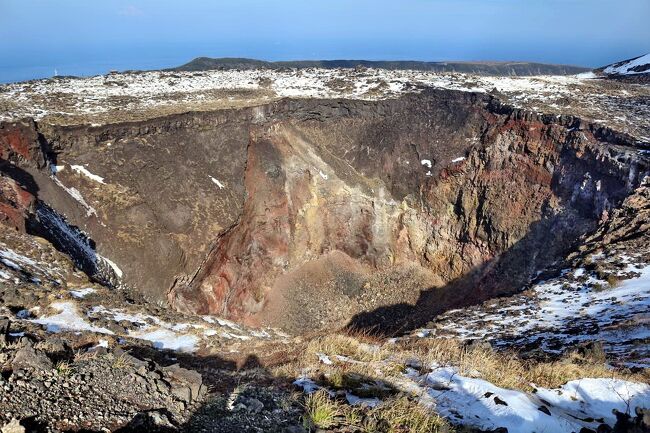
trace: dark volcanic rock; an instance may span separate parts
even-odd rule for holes
[[[53,365],[51,361],[46,354],[41,351],[35,350],[31,345],[27,345],[18,350],[15,354],[11,365],[13,369],[19,369],[30,368],[40,370],[48,370],[52,369]]]
[[[175,364],[170,366],[161,368],[168,379],[171,386],[171,390],[172,394],[178,397],[183,401],[189,404],[199,399],[204,392],[205,391],[202,385],[202,379],[200,374],[194,371],[182,368],[177,364]]]

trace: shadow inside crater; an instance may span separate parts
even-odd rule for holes
[[[493,298],[513,295],[524,289],[538,278],[554,276],[561,271],[553,265],[562,261],[570,251],[576,247],[581,237],[595,229],[596,225],[594,219],[573,210],[567,210],[561,214],[532,223],[526,235],[506,251],[494,258],[471,270],[461,277],[451,281],[442,287],[434,287],[423,290],[415,304],[403,303],[379,307],[373,310],[356,314],[346,325],[344,329],[383,337],[396,336],[424,327],[439,315],[449,310],[476,305]]]

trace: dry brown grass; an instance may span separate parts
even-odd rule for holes
[[[339,422],[339,418],[343,417],[344,406],[330,398],[327,392],[320,390],[309,395],[305,398],[304,407],[303,423],[304,427],[310,430],[315,429],[326,429],[335,425]]]
[[[400,395],[383,403],[370,411],[362,426],[363,431],[368,433],[378,431],[394,433],[402,432],[421,433],[435,433],[452,432],[453,428],[449,425],[447,421],[429,409],[408,398],[406,395]]]
[[[98,355],[98,352],[94,350],[76,350],[74,353],[74,362],[90,361],[91,360],[97,359]]]
[[[556,361],[544,361],[524,360],[511,352],[499,352],[479,347],[465,347],[461,342],[451,339],[419,339],[405,341],[396,352],[402,357],[411,357],[418,360],[426,367],[434,363],[456,366],[462,375],[478,376],[500,387],[532,391],[531,384],[544,387],[558,387],[569,381],[586,377],[599,378],[615,378],[648,383],[648,373],[632,373],[628,371],[611,369],[606,365],[604,351],[596,349],[584,354],[573,352]]]
[[[615,274],[611,273],[607,275],[606,280],[609,285],[610,288],[614,288],[618,286],[620,284],[620,280],[618,276]]]
[[[303,420],[304,427],[310,431],[340,427],[350,428],[354,431],[360,431],[366,433],[450,433],[454,431],[448,422],[434,412],[403,394],[386,400],[374,408],[351,406],[330,396],[327,392],[320,390],[305,397],[303,405],[304,409]]]
[[[124,354],[118,355],[120,356],[115,357],[111,365],[113,369],[122,369],[127,368],[131,366],[131,362],[128,355],[123,353]]]
[[[539,386],[550,388],[559,386],[569,381],[587,377],[592,378],[613,378],[644,383],[650,383],[650,373],[647,369],[643,371],[634,373],[625,370],[613,369],[607,367],[605,363],[593,358],[577,353],[570,353],[561,360],[549,362],[539,363],[531,362],[527,363],[526,378],[531,382]]]
[[[332,334],[313,338],[307,344],[299,357],[278,370],[284,376],[296,376],[308,370],[321,376],[321,383],[328,383],[337,388],[344,387],[342,382],[357,375],[384,380],[400,377],[408,364],[419,364],[423,373],[428,372],[431,365],[448,365],[456,367],[461,375],[482,378],[503,388],[531,391],[533,385],[551,388],[560,386],[568,381],[587,377],[617,378],[646,383],[650,382],[648,372],[634,373],[624,370],[613,369],[607,366],[604,352],[597,347],[586,353],[570,353],[560,360],[550,361],[538,361],[522,359],[512,352],[497,352],[481,346],[467,346],[458,340],[441,338],[418,338],[401,340],[394,344],[387,343],[381,344],[371,336],[362,335],[358,337],[348,334]],[[333,364],[327,365],[319,361],[319,354],[327,355]],[[349,357],[352,361],[341,361],[335,355]]]
[[[75,369],[70,362],[66,361],[60,361],[56,364],[55,368],[57,375],[63,377],[68,377],[72,375],[74,373]]]
[[[312,339],[308,344],[305,353],[305,357],[318,358],[319,353],[331,355],[339,355],[349,357],[359,361],[368,362],[377,361],[383,359],[382,348],[374,340],[368,339],[364,336],[360,335],[355,336],[347,334],[332,334]]]
[[[366,334],[355,335],[341,334],[319,335],[305,341],[303,349],[297,357],[274,371],[276,375],[294,378],[305,374],[339,397],[333,398],[325,390],[305,398],[305,426],[310,429],[349,426],[353,431],[372,432],[405,432],[428,433],[452,432],[453,428],[430,408],[421,405],[417,396],[405,391],[403,374],[408,366],[418,368],[422,374],[429,372],[434,365],[447,365],[455,367],[462,376],[479,377],[503,388],[532,392],[535,387],[556,388],[572,380],[583,378],[617,378],[650,384],[648,373],[635,373],[608,368],[602,346],[597,345],[569,354],[560,360],[550,361],[525,360],[510,352],[496,352],[480,345],[466,345],[457,340],[440,338],[408,338],[392,343],[379,341]],[[375,408],[350,406],[341,397],[344,391],[362,397],[380,399],[381,403]],[[320,354],[327,356],[330,362],[326,363],[319,359]],[[336,355],[348,357],[341,360]]]

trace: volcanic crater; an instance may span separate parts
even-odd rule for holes
[[[3,158],[4,188],[20,191],[16,199],[3,204],[15,227],[47,238],[97,281],[145,296],[146,300],[187,313],[225,317],[248,325],[278,327],[295,334],[335,327],[348,327],[389,334],[421,326],[440,312],[515,293],[539,277],[558,271],[557,263],[578,247],[640,185],[649,172],[649,160],[630,136],[573,116],[540,114],[511,106],[488,94],[429,88],[419,92],[382,100],[316,99],[282,99],[250,107],[166,115],[145,120],[99,125],[58,125],[29,120],[7,121],[0,126],[0,148]]]

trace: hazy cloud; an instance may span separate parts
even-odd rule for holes
[[[143,15],[143,11],[137,7],[133,5],[127,5],[127,6],[119,10],[119,14],[125,16],[139,16]]]

